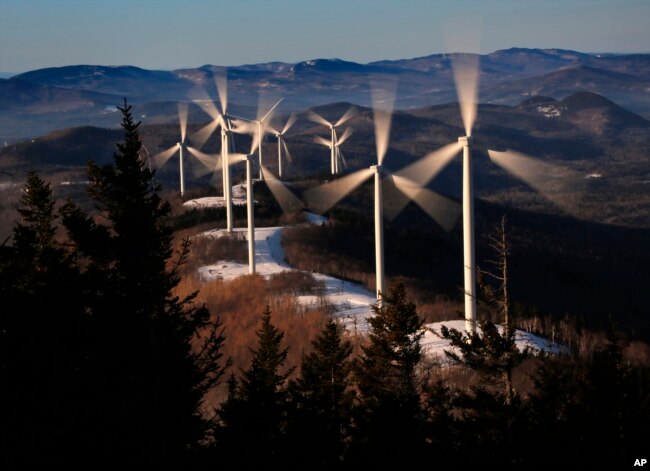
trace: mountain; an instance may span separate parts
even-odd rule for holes
[[[116,95],[120,97],[128,97],[134,102],[157,101],[165,100],[169,97],[185,97],[192,86],[190,82],[169,71],[147,70],[131,66],[117,66],[80,65],[41,69],[17,75],[12,78],[32,83]]]
[[[99,93],[76,89],[70,89],[42,84],[36,84],[16,78],[6,80],[0,78],[0,109],[4,111],[16,111],[33,113],[66,112],[74,110],[106,106],[110,103],[117,103],[118,97],[114,95]]]
[[[646,113],[650,111],[650,77],[641,77],[615,71],[596,68],[590,66],[580,65],[529,78],[506,82],[481,90],[481,101],[491,103],[514,104],[521,101],[522,97],[542,95],[560,99],[578,91],[587,91],[603,95],[623,106]]]
[[[474,149],[476,191],[479,196],[493,202],[531,211],[573,215],[598,222],[648,227],[647,215],[650,210],[650,197],[645,188],[650,175],[645,149],[650,148],[650,122],[603,97],[589,92],[580,92],[559,100],[549,97],[532,97],[515,106],[481,104],[473,133],[476,143]],[[457,140],[464,133],[457,105],[452,103],[394,113],[389,153],[384,163],[387,168],[395,170],[420,158],[425,154]],[[62,136],[56,133],[21,144],[0,149],[0,161],[84,165],[89,155],[103,156],[117,139],[108,131],[82,128],[74,132],[68,129]],[[308,120],[309,110],[302,110],[286,139],[294,160],[284,169],[291,175],[302,178],[327,173],[330,150],[314,143],[314,135],[329,136],[326,127]],[[371,165],[375,162],[372,110],[358,106],[358,115],[347,124],[355,131],[342,149],[349,171]],[[540,183],[526,184],[506,173],[488,158],[487,149],[502,151],[511,149],[528,155],[540,161],[540,171],[566,176],[559,180],[546,179]],[[146,117],[141,128],[143,140],[151,155],[168,148],[178,141],[179,129],[177,122],[166,124]],[[432,189],[454,197],[460,197],[460,159],[455,159],[432,183]],[[313,108],[331,122],[336,120],[350,108],[350,103],[341,102]],[[173,187],[177,184],[177,167],[168,165],[159,170],[159,177]],[[269,135],[263,144],[265,156],[277,156],[276,140]],[[219,150],[218,139],[212,137],[202,151],[216,155]],[[250,137],[237,136],[237,149],[249,149]],[[188,125],[188,140],[200,127],[200,122]],[[271,170],[278,164],[274,158],[264,157]],[[209,183],[187,177],[187,185]],[[287,119],[285,114],[270,123],[276,126]],[[191,106],[190,115],[202,113],[197,107]]]
[[[118,104],[124,96],[131,102],[145,107],[152,103],[168,103],[205,99],[206,92],[214,100],[218,100],[214,78],[225,73],[228,77],[228,94],[230,103],[251,109],[273,97],[285,97],[281,109],[287,112],[344,101],[370,107],[371,99],[369,76],[398,80],[396,103],[397,109],[416,109],[424,106],[445,104],[457,100],[451,64],[454,54],[433,54],[417,58],[379,61],[363,64],[337,59],[317,59],[294,63],[274,62],[227,67],[212,65],[168,71],[148,70],[130,66],[79,65],[37,70],[17,75],[13,80],[62,89],[97,93],[119,98],[110,100],[111,105]],[[484,103],[516,105],[528,97],[542,95],[560,100],[573,93],[583,91],[598,93],[638,114],[650,117],[650,54],[615,55],[591,54],[559,49],[537,49],[511,48],[480,56],[481,73],[479,100]],[[100,109],[76,107],[73,111],[46,116],[36,107],[32,110],[23,110],[19,99],[12,100],[10,93],[0,105],[0,125],[5,137],[34,136],[53,129],[83,124],[106,126],[109,121]],[[158,122],[174,122],[177,118],[172,105],[169,113],[156,113]],[[197,114],[196,119],[204,121],[208,119],[206,114]],[[44,106],[48,113],[54,112],[55,106]],[[43,103],[47,105],[47,97],[42,97]]]

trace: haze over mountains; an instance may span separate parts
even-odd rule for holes
[[[152,122],[172,122],[175,118],[175,105],[167,102],[189,101],[200,97],[199,90],[204,89],[215,99],[214,73],[223,73],[226,68],[213,65],[169,71],[152,71],[129,66],[78,65],[29,71],[0,81],[0,138],[33,137],[59,128],[82,125],[115,126],[114,105],[126,97],[133,103],[144,105],[143,112]],[[298,111],[309,107],[344,101],[363,106],[370,106],[369,75],[397,77],[399,81],[396,108],[407,109],[452,102],[457,100],[452,74],[450,55],[435,54],[425,57],[360,64],[336,59],[316,59],[294,64],[278,62],[227,67],[230,102],[241,107],[257,107],[260,94],[284,98],[283,111]],[[512,48],[480,56],[481,71],[479,100],[484,103],[517,105],[527,97],[543,95],[560,100],[575,92],[586,91],[597,93],[642,116],[650,117],[650,54],[589,54],[557,49],[530,49]],[[198,120],[208,118],[197,115]]]

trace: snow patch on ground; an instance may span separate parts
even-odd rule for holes
[[[372,313],[371,307],[376,301],[375,294],[357,283],[341,280],[325,274],[312,273],[315,279],[323,284],[324,288],[321,295],[303,295],[296,298],[305,306],[316,306],[327,304],[333,307],[335,316],[348,330],[358,333],[366,333],[370,330],[368,320]],[[268,227],[255,229],[255,250],[256,272],[265,277],[294,269],[286,262],[281,242],[282,227]],[[440,337],[440,330],[442,325],[462,331],[466,328],[464,319],[426,324],[421,344],[428,355],[445,359],[444,349],[450,349],[448,341]],[[229,280],[249,273],[249,265],[230,261],[217,261],[216,263],[198,268],[200,276],[204,281],[217,280]],[[558,353],[562,348],[551,344],[543,338],[518,330],[516,334],[517,345],[521,349],[528,347],[534,350]],[[312,213],[306,213],[307,220],[314,224],[324,224],[328,219]],[[228,233],[223,229],[204,232],[203,236],[218,237],[224,236]],[[238,228],[234,231],[247,239],[247,228]]]

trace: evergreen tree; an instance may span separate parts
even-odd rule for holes
[[[228,398],[222,405],[218,412],[220,423],[215,433],[217,441],[217,454],[227,463],[275,465],[285,460],[287,395],[286,382],[293,369],[282,372],[289,348],[282,348],[283,333],[271,323],[271,312],[268,305],[262,316],[262,325],[257,332],[258,344],[256,349],[251,350],[253,355],[251,366],[243,372],[240,384],[231,376]]]
[[[417,461],[424,445],[423,420],[418,384],[417,369],[422,357],[420,340],[424,333],[422,328],[423,322],[418,316],[415,304],[407,301],[404,284],[399,283],[378,303],[373,306],[374,316],[369,319],[371,330],[368,336],[368,344],[362,347],[362,354],[355,368],[355,373],[362,400],[359,411],[360,424],[354,452],[354,459],[368,459],[384,464]]]
[[[520,419],[523,415],[521,398],[515,392],[512,383],[513,370],[528,355],[527,351],[519,351],[515,339],[515,331],[508,290],[509,285],[508,262],[510,251],[506,230],[506,220],[503,216],[500,225],[490,237],[492,247],[498,260],[490,262],[496,270],[480,272],[489,280],[496,281],[496,287],[487,282],[481,283],[484,311],[494,310],[503,325],[502,332],[485,316],[479,322],[478,332],[462,332],[442,326],[440,334],[450,342],[451,349],[444,352],[453,364],[465,366],[478,374],[478,383],[471,388],[471,392],[456,391],[455,406],[464,413],[461,434],[467,438],[462,447],[473,451],[467,455],[471,460],[476,458],[476,462],[504,462],[517,463],[521,458],[522,446],[515,441],[522,436],[517,433],[518,427],[525,427]]]
[[[86,411],[96,422],[87,432],[82,449],[91,455],[135,463],[178,462],[186,458],[188,451],[204,437],[206,425],[199,410],[205,392],[216,384],[223,373],[220,349],[224,339],[218,321],[212,321],[206,308],[193,306],[194,295],[179,300],[172,291],[179,281],[178,267],[186,260],[189,244],[185,242],[172,261],[172,232],[168,224],[169,204],[161,200],[152,172],[140,157],[141,143],[137,124],[133,119],[130,106],[125,102],[122,112],[125,141],[117,146],[113,164],[101,166],[89,164],[89,192],[104,220],[89,216],[71,203],[64,207],[64,224],[85,268],[83,290],[86,307],[92,318],[90,363],[92,374],[88,379]]]
[[[0,254],[0,297],[3,301],[3,307],[0,311],[0,356],[1,460],[6,463],[51,462],[63,461],[66,454],[71,451],[71,445],[83,432],[75,406],[79,398],[79,382],[86,368],[83,342],[78,339],[84,328],[84,317],[77,292],[79,278],[71,257],[56,240],[56,216],[51,187],[31,170],[28,174],[19,210],[20,219],[13,229],[13,245],[4,247]]]
[[[290,386],[293,406],[289,424],[291,435],[291,447],[294,453],[293,459],[303,464],[332,465],[339,463],[343,455],[345,441],[350,433],[354,394],[351,390],[350,382],[352,345],[348,340],[343,341],[341,327],[331,318],[321,333],[312,343],[314,351],[303,357],[300,377]]]

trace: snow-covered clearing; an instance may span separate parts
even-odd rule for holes
[[[333,306],[335,315],[347,329],[362,333],[369,331],[368,319],[372,314],[371,305],[375,303],[376,299],[374,294],[360,285],[318,273],[312,273],[315,279],[323,283],[324,290],[322,295],[304,295],[298,297],[299,302],[305,305],[326,303]],[[281,241],[282,227],[265,227],[255,229],[255,250],[256,272],[265,277],[294,269],[286,262]],[[426,353],[444,358],[444,350],[450,348],[448,341],[440,337],[439,333],[442,325],[462,331],[465,327],[464,319],[425,324],[426,331],[421,343]],[[199,274],[204,281],[218,279],[229,280],[249,273],[248,264],[221,260],[210,265],[199,267]],[[544,339],[523,331],[517,331],[516,337],[519,348],[530,347],[534,349],[557,352],[559,347],[550,345]],[[314,214],[306,213],[307,220],[313,224],[324,224],[327,219]],[[224,229],[206,231],[203,236],[217,238],[227,234]],[[247,239],[247,228],[236,228],[235,232],[240,233]]]

